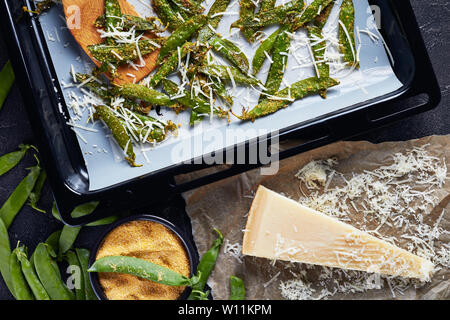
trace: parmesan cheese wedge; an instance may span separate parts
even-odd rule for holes
[[[281,260],[354,270],[425,280],[429,280],[435,267],[432,262],[377,238],[352,226],[322,213],[306,207],[292,200],[278,194],[260,185],[253,202],[248,217],[243,243],[242,254],[276,260]]]

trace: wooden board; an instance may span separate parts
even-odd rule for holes
[[[101,43],[104,41],[100,36],[94,23],[98,17],[104,13],[104,0],[63,0],[64,12],[67,19],[74,14],[74,10],[67,9],[74,5],[80,8],[80,28],[69,28],[74,37],[79,44],[96,65],[99,67],[100,63],[94,59],[87,48],[90,45]],[[159,51],[158,49],[152,53],[145,56],[144,57],[146,64],[145,66],[136,70],[131,67],[124,65],[118,68],[119,77],[114,79],[114,83],[119,85],[121,84],[133,82],[134,78],[127,76],[127,72],[136,76],[136,81],[139,81],[149,74],[156,66],[156,61]],[[123,13],[132,15],[139,16],[134,7],[125,0],[119,0],[120,5]]]

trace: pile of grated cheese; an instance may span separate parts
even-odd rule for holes
[[[382,239],[432,261],[436,266],[436,271],[450,267],[450,245],[442,240],[442,236],[448,236],[450,232],[440,225],[446,213],[445,209],[433,210],[438,204],[437,190],[443,186],[448,178],[445,160],[429,155],[425,146],[415,147],[403,153],[394,154],[389,164],[380,166],[372,170],[365,170],[360,173],[344,174],[334,169],[338,164],[336,159],[312,161],[298,171],[296,176],[300,181],[300,185],[303,195],[298,201],[302,204],[341,220]],[[388,288],[394,298],[404,295],[408,289],[424,286],[419,280],[394,277],[349,270],[277,261],[277,267],[287,269],[292,276],[288,279],[284,278],[278,284],[282,296],[286,299],[325,299],[341,294],[361,293],[376,289]]]

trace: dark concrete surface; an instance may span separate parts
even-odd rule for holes
[[[411,0],[437,76],[442,92],[442,100],[439,106],[432,111],[406,119],[394,124],[376,131],[356,137],[355,140],[368,140],[374,142],[390,141],[395,140],[399,141],[422,137],[435,134],[450,134],[450,71],[449,67],[450,37],[450,1],[440,0],[429,1]],[[15,150],[20,143],[26,142],[33,143],[33,136],[18,88],[14,86],[5,103],[3,108],[0,112],[0,155]],[[61,228],[61,224],[49,215],[33,211],[29,207],[25,206],[10,228],[11,243],[14,244],[19,240],[33,250],[38,242],[44,241],[51,232]],[[29,154],[20,165],[0,178],[0,204],[5,201],[20,181],[26,174],[26,168],[34,164],[34,159]],[[83,229],[75,245],[81,247],[90,247],[101,229]],[[52,198],[50,189],[46,185],[41,203],[41,207],[50,211]],[[8,60],[8,55],[6,45],[0,36],[0,67]],[[0,299],[8,299],[12,298],[1,279],[0,282]]]

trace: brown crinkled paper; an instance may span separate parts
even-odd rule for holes
[[[345,272],[341,270],[303,264],[278,261],[274,263],[265,259],[229,254],[230,245],[242,244],[243,232],[253,196],[260,184],[296,200],[313,192],[323,193],[323,186],[318,190],[310,190],[295,176],[300,169],[313,160],[324,160],[336,157],[338,163],[331,167],[344,175],[345,179],[351,179],[352,175],[371,171],[382,166],[390,166],[393,162],[392,156],[396,153],[405,153],[415,147],[422,147],[440,163],[440,167],[445,171],[450,162],[450,136],[432,136],[417,140],[376,144],[365,142],[339,142],[281,161],[279,172],[272,176],[261,176],[259,168],[209,185],[184,194],[187,202],[187,211],[192,220],[194,237],[201,255],[205,252],[216,237],[213,228],[221,230],[228,244],[223,247],[215,269],[208,282],[212,289],[215,299],[227,299],[229,292],[229,275],[236,275],[244,280],[247,292],[247,299],[286,299],[282,294],[281,285],[294,288],[292,299],[450,299],[449,260],[450,217],[447,213],[450,209],[450,186],[448,175],[444,171],[445,183],[440,187],[433,187],[433,205],[415,200],[405,206],[417,215],[421,223],[430,227],[426,232],[440,230],[438,239],[426,240],[421,247],[433,246],[434,252],[439,252],[440,270],[436,272],[431,281],[425,284],[399,278],[393,279],[355,271]],[[360,198],[354,198],[346,222],[367,230],[372,230],[378,225],[362,222],[363,212]],[[402,229],[385,224],[378,231],[381,236],[394,238],[398,246],[407,249],[412,243],[411,238],[402,238]],[[414,190],[425,190],[427,184],[417,178],[404,182]],[[327,187],[330,190],[345,183],[338,173]],[[195,178],[196,173],[180,177],[181,180]],[[359,212],[352,209],[354,204]]]

